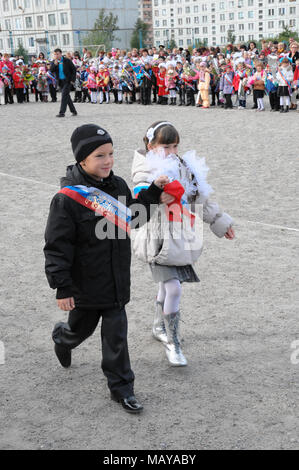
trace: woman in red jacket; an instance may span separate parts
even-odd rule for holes
[[[21,66],[16,66],[13,76],[14,87],[16,92],[17,100],[18,103],[23,103],[24,99],[24,78],[23,73],[20,67]]]

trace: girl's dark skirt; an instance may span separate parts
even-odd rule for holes
[[[256,99],[264,98],[265,92],[264,90],[254,90],[254,95]]]
[[[279,97],[290,96],[289,90],[288,86],[280,86],[278,87],[278,91],[277,93]]]
[[[186,282],[200,282],[200,281],[194,269],[191,265],[181,266],[167,266],[155,264],[150,264],[150,267],[152,274],[153,279],[156,283],[168,281],[172,279],[178,279],[181,283]]]

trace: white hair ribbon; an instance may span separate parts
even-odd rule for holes
[[[154,138],[155,133],[158,128],[164,125],[168,125],[172,126],[173,125],[169,122],[161,122],[153,128],[152,126],[147,132],[146,137],[148,138],[149,142],[150,144]]]

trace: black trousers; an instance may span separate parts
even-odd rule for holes
[[[35,88],[35,100],[37,103],[40,98],[40,101],[43,101],[42,93]]]
[[[52,102],[56,102],[57,100],[57,91],[54,85],[50,83],[49,86],[49,90]]]
[[[76,91],[75,92],[75,98],[76,102],[81,102],[82,100],[82,90],[78,90]]]
[[[276,91],[269,93],[269,98],[271,109],[279,110],[280,108],[280,99]]]
[[[187,87],[186,89],[187,105],[192,105],[194,106],[195,104],[194,91],[191,87]]]
[[[107,379],[110,391],[120,398],[127,397],[134,394],[134,374],[131,368],[128,349],[127,338],[127,319],[125,309],[107,310],[82,310],[76,308],[69,312],[68,323],[57,323],[54,328],[52,336],[54,342],[68,349],[74,349],[86,339],[93,334],[98,324],[102,316],[101,332],[102,348],[102,370]]]
[[[212,106],[216,105],[216,97],[217,99],[217,105],[219,105],[219,91],[216,91],[216,87],[211,87],[212,101]]]
[[[10,103],[8,104],[13,104],[14,102],[13,98],[13,94],[12,89],[8,88],[10,87],[5,87],[5,102],[6,104]]]
[[[141,87],[141,103],[145,105],[147,105],[151,104],[151,87]]]
[[[17,100],[18,103],[23,103],[24,101],[24,89],[22,88],[16,88],[16,92]]]
[[[186,91],[184,87],[180,87],[179,92],[180,103],[183,104],[185,104]]]
[[[90,102],[91,100],[89,92],[87,88],[83,88],[82,92],[83,96],[82,101],[85,102],[86,100]]]
[[[25,89],[24,96],[24,100],[25,102],[29,102],[30,101],[29,98],[29,89],[27,86]]]
[[[225,107],[228,108],[233,108],[232,97],[232,95],[230,94],[224,94],[225,100],[226,100],[225,103]]]
[[[61,104],[59,114],[65,114],[67,107],[68,106],[70,107],[69,108],[72,113],[76,113],[76,110],[70,95],[71,88],[71,84],[65,81],[65,80],[61,80],[63,81],[60,81],[60,86],[62,91],[61,100]]]

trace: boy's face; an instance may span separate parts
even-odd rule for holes
[[[96,179],[106,178],[109,176],[114,164],[113,147],[111,143],[107,143],[99,147],[95,150],[84,160],[80,163],[84,170],[90,175]]]

